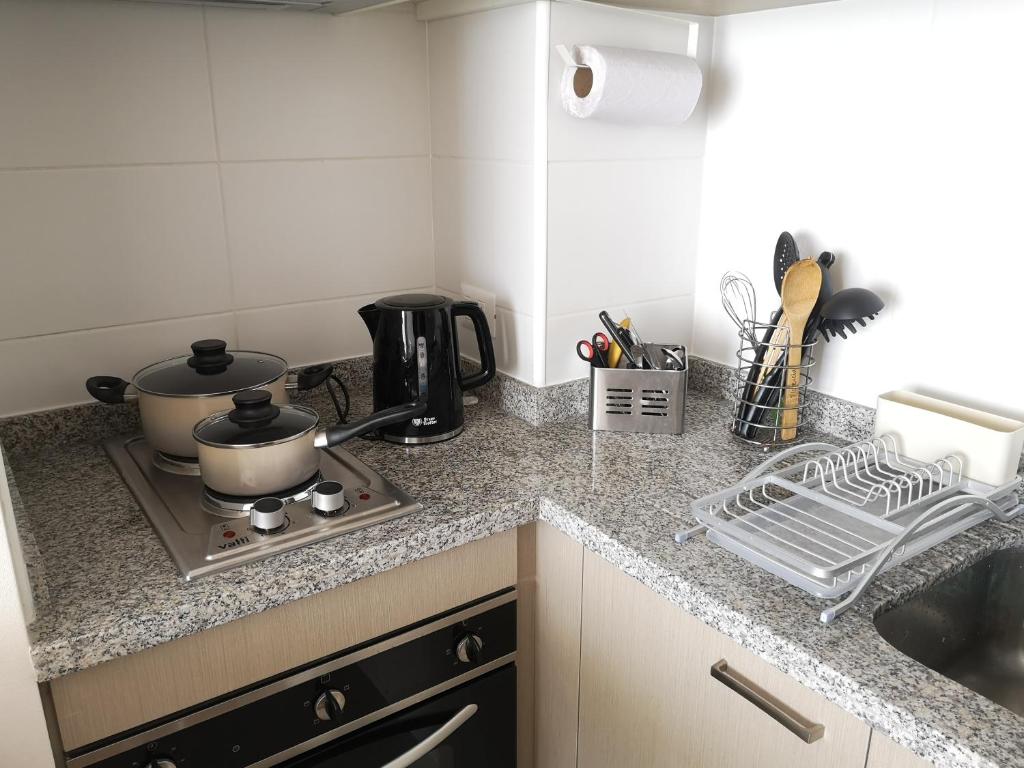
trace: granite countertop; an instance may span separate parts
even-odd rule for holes
[[[671,534],[690,519],[690,501],[739,479],[764,458],[762,454],[733,440],[725,431],[729,406],[712,395],[690,392],[687,433],[682,436],[594,433],[580,419],[535,427],[484,402],[467,408],[467,430],[458,439],[433,446],[408,448],[356,439],[345,447],[423,503],[422,512],[190,583],[185,583],[99,444],[99,435],[49,451],[25,449],[9,455],[18,524],[37,601],[37,620],[31,627],[33,659],[42,682],[291,601],[539,519],[555,526],[660,594],[892,738],[941,766],[1024,766],[1024,719],[898,653],[877,634],[871,620],[875,612],[996,548],[1024,542],[1024,524],[988,522],[882,576],[858,604],[830,627],[817,623],[822,603],[699,537],[679,546]],[[366,396],[356,398],[356,414],[366,409]]]

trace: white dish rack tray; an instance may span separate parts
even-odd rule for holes
[[[821,442],[798,445],[778,453],[729,489],[692,502],[692,511],[700,526],[676,532],[679,544],[704,531],[708,539],[817,597],[834,599],[848,593],[846,598],[821,612],[820,620],[828,625],[855,603],[877,575],[988,519],[1008,521],[1024,510],[1019,501],[1020,477],[996,487],[963,476],[963,460],[954,454],[927,464],[900,455],[897,438],[884,435],[843,447]],[[803,452],[815,452],[813,457],[784,468],[772,469]]]

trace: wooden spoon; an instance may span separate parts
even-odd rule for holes
[[[781,440],[794,440],[797,432],[801,371],[802,344],[807,321],[817,302],[823,281],[821,266],[814,260],[807,259],[798,261],[789,268],[784,277],[781,294],[783,310],[789,321],[790,331],[781,423]]]

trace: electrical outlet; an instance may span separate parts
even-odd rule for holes
[[[474,286],[463,283],[461,286],[461,292],[469,300],[476,302],[480,305],[488,321],[492,337],[496,337],[497,324],[496,309],[496,295]]]

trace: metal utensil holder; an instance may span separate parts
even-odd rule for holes
[[[799,436],[800,428],[804,424],[807,410],[807,389],[812,380],[811,371],[816,363],[815,356],[818,340],[817,333],[810,342],[800,345],[801,353],[800,364],[789,366],[790,329],[788,325],[759,323],[747,320],[739,332],[740,344],[737,353],[737,366],[734,376],[732,393],[735,404],[730,431],[739,438],[751,444],[768,447],[794,442]],[[796,410],[795,426],[784,429],[782,425],[783,415],[787,410]],[[787,393],[795,391],[796,406],[787,409],[784,404]],[[756,345],[751,342],[755,339],[763,340]]]
[[[621,369],[591,367],[590,380],[590,421],[593,430],[661,434],[682,434],[685,430],[685,410],[688,370]]]

